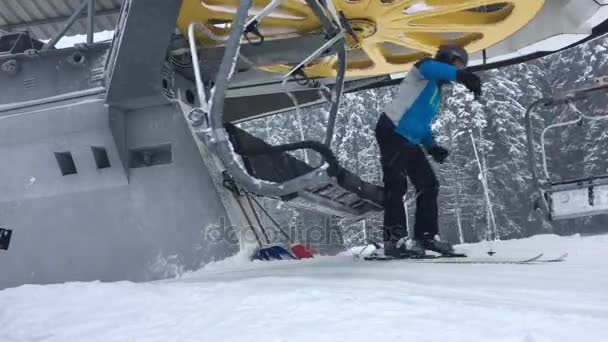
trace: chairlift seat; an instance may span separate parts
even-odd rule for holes
[[[543,184],[547,201],[549,205],[550,214],[552,219],[564,219],[595,215],[608,213],[608,175],[604,176],[582,179],[568,180]]]
[[[281,198],[291,204],[306,209],[340,217],[357,218],[366,216],[374,212],[382,211],[383,187],[365,182],[356,175],[339,166],[335,177],[323,178],[317,186],[305,188]],[[237,154],[240,154],[247,172],[253,177],[267,181],[279,183],[284,182],[312,171],[314,167],[288,153],[284,152],[251,156],[243,156],[243,149],[247,148],[251,149],[271,146],[261,139],[254,136],[232,124],[226,123],[225,127]]]

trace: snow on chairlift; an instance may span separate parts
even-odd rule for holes
[[[550,130],[571,125],[580,125],[584,120],[591,121],[608,120],[608,114],[597,116],[588,116],[579,111],[575,106],[575,102],[587,99],[592,95],[601,92],[608,93],[608,75],[595,79],[595,85],[591,87],[577,90],[560,97],[548,97],[537,100],[529,107],[526,113],[526,125],[528,140],[528,146],[529,162],[534,182],[539,192],[535,209],[542,209],[547,213],[550,220],[556,220],[589,216],[608,213],[608,175],[594,176],[590,177],[556,181],[552,180],[547,164],[545,135]],[[576,119],[552,124],[544,128],[540,137],[542,172],[543,180],[536,167],[537,163],[534,135],[532,127],[531,114],[535,109],[541,106],[547,107],[565,106],[569,106],[576,115]]]

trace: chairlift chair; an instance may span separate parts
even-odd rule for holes
[[[210,35],[209,31],[201,23],[191,22],[188,31],[188,38],[194,71],[199,107],[192,110],[187,116],[196,136],[216,154],[241,188],[253,194],[285,200],[317,211],[349,218],[360,218],[382,210],[382,188],[365,182],[355,175],[340,167],[330,148],[334,127],[344,83],[346,67],[346,34],[353,34],[348,22],[330,6],[331,2],[323,4],[316,0],[305,0],[318,18],[326,35],[326,42],[283,76],[282,86],[292,79],[301,84],[303,80],[312,87],[316,87],[331,104],[327,126],[326,138],[324,142],[307,141],[277,146],[272,146],[240,129],[223,121],[223,111],[226,89],[233,73],[243,36],[248,34],[253,24],[263,20],[280,1],[271,2],[253,18],[247,20],[246,15],[252,1],[240,2],[230,35],[222,38],[226,43],[224,55],[209,99],[203,81],[199,66],[200,62],[195,31]],[[337,53],[337,69],[335,82],[332,91],[304,75],[302,68],[332,47]],[[324,162],[318,167],[304,165],[286,152],[309,148],[321,154]],[[298,100],[286,89],[285,94],[294,102],[295,110],[299,111]],[[263,44],[263,37],[255,41]]]
[[[608,175],[597,175],[565,180],[554,180],[548,169],[546,151],[546,134],[551,130],[572,125],[579,125],[585,121],[596,121],[608,119],[608,114],[597,116],[586,115],[577,109],[575,103],[588,99],[593,95],[599,93],[606,93],[608,89],[608,75],[595,79],[595,85],[590,87],[573,91],[563,96],[548,97],[537,100],[528,108],[525,115],[528,145],[529,166],[531,170],[534,184],[538,190],[538,197],[535,202],[535,209],[543,210],[550,220],[557,220],[589,216],[608,213]],[[540,136],[540,141],[542,172],[538,170],[532,119],[532,113],[537,109],[543,107],[557,107],[559,106],[568,106],[576,114],[577,118],[573,120],[558,122],[545,127]]]

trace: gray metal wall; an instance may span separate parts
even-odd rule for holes
[[[9,61],[10,68],[0,68],[0,227],[14,230],[9,251],[0,251],[0,289],[28,283],[46,284],[55,282],[100,280],[105,281],[128,280],[139,281],[169,277],[235,253],[240,247],[247,250],[256,243],[246,226],[245,212],[231,194],[221,186],[220,174],[222,167],[202,144],[197,145],[181,111],[169,98],[195,90],[192,81],[174,74],[172,67],[164,64],[181,2],[177,0],[126,0],[122,9],[115,39],[111,45],[102,43],[71,48],[0,56],[0,67]],[[65,175],[56,153],[72,156],[77,172]],[[99,168],[92,147],[105,149],[111,167]],[[163,156],[142,162],[138,158],[146,159],[142,149]],[[210,237],[208,229],[223,226],[217,242],[218,230]],[[240,226],[238,233],[230,231],[230,224]],[[244,107],[236,105],[234,111],[243,111]],[[167,159],[167,145],[172,157]]]
[[[182,270],[193,269],[210,260],[222,258],[235,252],[238,246],[212,242],[205,239],[206,227],[219,223],[219,217],[227,216],[181,113],[176,112],[174,106],[166,105],[125,112],[113,109],[110,117],[102,95],[89,95],[42,105],[0,112],[0,226],[15,230],[9,251],[0,252],[0,288],[29,283],[48,283],[75,280],[132,280],[136,281],[161,278],[174,275]],[[129,150],[168,144],[172,145],[172,163],[136,168],[128,168]],[[62,176],[54,152],[71,152],[77,169],[77,174]],[[112,167],[98,170],[90,146],[105,147]],[[1,87],[7,86],[7,80],[2,78]]]

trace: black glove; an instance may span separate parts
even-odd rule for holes
[[[472,72],[465,70],[460,70],[457,75],[457,80],[461,83],[477,96],[482,96],[482,84],[481,80],[478,75]]]
[[[428,154],[438,163],[443,164],[449,154],[449,151],[445,148],[438,145],[433,145],[427,149]]]

